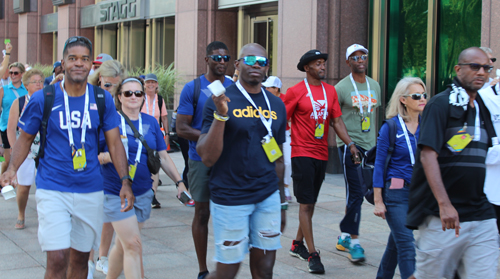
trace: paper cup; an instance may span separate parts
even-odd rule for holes
[[[5,200],[10,200],[8,199],[14,198],[16,197],[16,193],[13,186],[9,185],[5,186],[1,189],[2,196],[3,195]]]

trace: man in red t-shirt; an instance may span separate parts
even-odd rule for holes
[[[318,50],[310,50],[302,56],[297,66],[300,71],[306,72],[306,78],[294,86],[288,89],[284,99],[287,112],[287,118],[292,121],[292,171],[294,194],[300,206],[299,213],[299,226],[296,238],[292,244],[290,254],[304,260],[308,260],[309,272],[314,273],[324,273],[324,269],[314,245],[312,225],[312,218],[316,201],[325,175],[328,156],[328,146],[327,139],[329,126],[333,127],[338,136],[348,145],[357,162],[360,158],[355,145],[351,140],[341,116],[341,112],[338,101],[337,94],[334,87],[321,81],[326,77],[326,69],[325,62],[329,55]],[[308,250],[304,245],[303,238],[307,242]]]

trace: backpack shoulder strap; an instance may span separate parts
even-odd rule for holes
[[[158,93],[157,96],[158,100],[159,114],[160,112],[159,119],[159,124],[161,128],[162,126],[162,116],[161,118],[163,104],[163,100],[162,95],[161,97]]]
[[[37,157],[39,158],[43,158],[44,156],[44,149],[46,142],[46,138],[48,121],[50,117],[55,98],[55,87],[54,85],[50,85],[43,88],[44,100],[43,117],[42,115],[40,138],[40,145],[39,152]]]
[[[202,76],[198,76],[194,81],[193,101],[193,115],[194,115],[196,110],[200,94],[201,90],[201,81],[200,77]]]
[[[105,91],[101,88],[97,86],[93,85],[94,92],[94,96],[96,103],[97,108],[99,117],[99,125],[97,129],[97,143],[99,142],[100,130],[102,129],[104,121],[104,114],[106,110],[105,97]],[[99,154],[100,150],[98,150]]]
[[[19,110],[19,116],[21,116],[23,108],[24,108],[24,105],[26,100],[25,96],[20,97],[18,98]]]
[[[388,119],[384,121],[389,127],[389,146],[385,163],[384,168],[384,177],[391,158],[392,154],[394,150],[396,137],[397,130],[397,126],[395,121],[392,119]]]

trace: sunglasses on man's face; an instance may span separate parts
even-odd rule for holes
[[[482,68],[483,68],[485,72],[489,73],[493,70],[493,66],[487,65],[483,65],[475,63],[460,63],[457,65],[467,65],[474,71],[478,71]]]
[[[220,61],[224,60],[224,62],[229,62],[231,57],[228,55],[220,56],[222,55],[209,55],[211,56],[206,56],[208,57],[215,61],[216,62],[222,62]]]
[[[135,94],[135,96],[139,98],[144,96],[144,92],[139,90],[138,91],[134,91],[128,90],[130,91],[125,91],[120,93],[124,95],[123,96],[128,98],[129,97],[130,97]]]
[[[425,99],[427,99],[427,93],[413,93],[415,94],[406,95],[406,97],[410,97],[414,100],[421,100],[422,96]]]
[[[352,60],[356,62],[357,62],[361,59],[362,61],[366,61],[368,59],[368,55],[366,53],[365,55],[357,56],[352,56],[348,58]]]
[[[260,56],[245,56],[247,57],[240,58],[240,60],[243,59],[244,64],[248,65],[249,66],[253,66],[257,63],[260,67],[264,67],[269,65],[269,61],[266,57]]]
[[[12,75],[16,76],[20,74],[20,72],[16,71],[9,71],[9,74]]]

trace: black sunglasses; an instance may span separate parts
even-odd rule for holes
[[[497,61],[497,58],[490,58],[491,62],[494,63]]]
[[[20,72],[16,71],[9,71],[9,74],[12,75],[16,76],[20,74]]]
[[[135,94],[136,97],[142,97],[144,96],[144,92],[139,90],[138,91],[134,91],[128,90],[130,91],[125,91],[120,93],[124,95],[123,96],[128,98],[129,97],[130,97]]]
[[[410,97],[414,100],[421,100],[422,96],[425,99],[427,99],[427,93],[421,93],[423,94],[417,93],[413,93],[415,94],[406,95],[406,97]]]
[[[249,66],[253,66],[257,63],[260,67],[264,67],[269,65],[269,61],[268,58],[261,56],[247,56],[245,57],[239,59],[239,60],[243,59],[244,64],[248,65]]]
[[[222,62],[220,61],[224,60],[224,62],[229,62],[231,57],[228,55],[220,56],[222,55],[208,55],[210,56],[206,56],[208,57],[215,61],[216,62]]]
[[[115,87],[119,85],[118,84],[106,83],[104,85],[105,88],[109,88],[115,86]]]
[[[471,69],[471,70],[475,71],[479,71],[481,67],[482,68],[483,68],[485,72],[489,73],[493,70],[493,66],[487,65],[483,65],[475,63],[460,63],[457,65],[468,65]]]
[[[366,54],[359,56],[352,56],[348,58],[352,60],[356,62],[357,62],[361,59],[362,61],[366,61],[368,59],[368,55]]]
[[[79,41],[83,42],[85,44],[89,47],[91,53],[92,51],[92,45],[91,41],[87,38],[83,36],[75,36],[71,37],[66,41],[63,50],[63,54],[69,44],[75,43]]]

